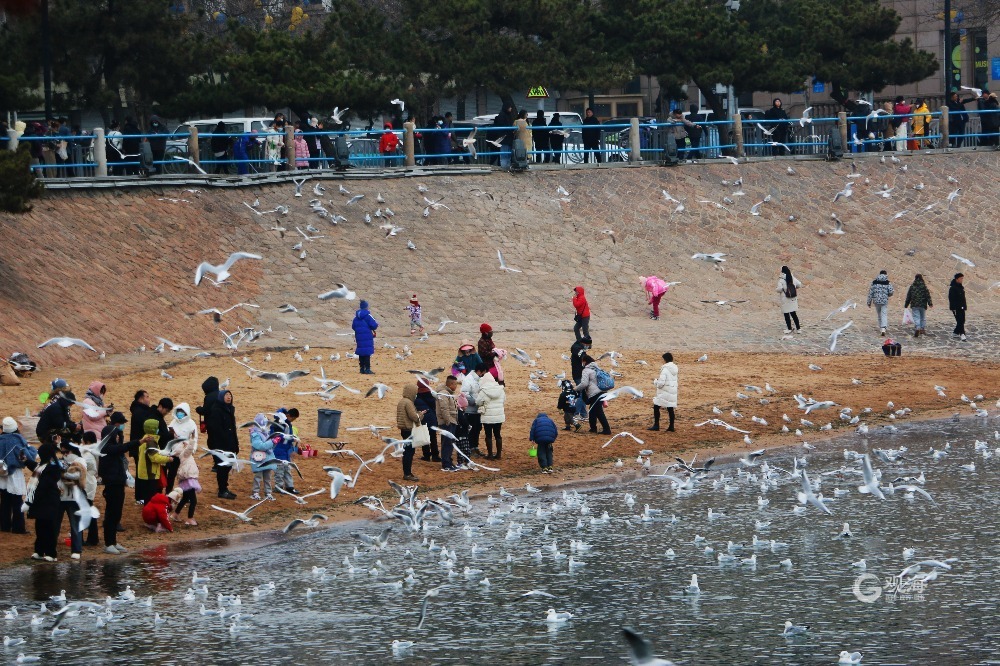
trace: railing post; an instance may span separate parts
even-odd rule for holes
[[[19,138],[16,130],[12,129],[7,129],[8,141],[8,147],[11,152],[16,151],[18,147],[19,142]]]
[[[404,150],[404,164],[407,168],[415,166],[415,122],[404,122],[403,126],[404,130],[403,144]]]
[[[638,118],[630,118],[630,149],[629,162],[637,162],[641,161],[640,122]]]
[[[949,110],[947,106],[940,107],[941,116],[939,122],[940,146],[947,150],[949,147],[949,137],[950,133],[949,122]]]
[[[96,166],[95,176],[104,177],[108,176],[107,156],[105,132],[103,127],[96,127],[93,136],[94,155]]]
[[[200,168],[200,154],[198,136],[198,129],[194,126],[190,126],[190,133],[188,139],[188,156],[191,161]]]
[[[851,152],[850,145],[848,142],[848,136],[849,132],[847,112],[842,111],[838,113],[838,128],[841,140],[841,144],[845,152],[849,153]]]
[[[732,129],[736,146],[736,157],[745,157],[744,150],[742,128],[742,119],[741,114],[738,112],[733,115],[733,124]]]
[[[284,139],[285,145],[285,155],[287,163],[286,167],[288,171],[293,171],[297,169],[296,158],[296,153],[294,137],[294,127],[290,125],[286,125],[285,130],[285,135]]]

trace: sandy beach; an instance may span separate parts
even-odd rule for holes
[[[570,369],[563,349],[544,342],[525,347],[538,361],[535,369],[509,359],[505,364],[508,398],[501,472],[441,472],[439,464],[415,460],[421,494],[441,497],[467,488],[472,496],[496,493],[500,485],[516,490],[528,482],[540,488],[569,483],[609,483],[643,473],[635,459],[640,448],[653,449],[652,467],[661,469],[678,457],[731,455],[755,448],[796,445],[853,430],[832,408],[810,414],[814,427],[801,426],[793,395],[800,391],[819,400],[831,400],[858,413],[866,407],[874,410],[862,418],[872,429],[891,422],[887,402],[913,410],[895,422],[961,414],[971,419],[971,409],[956,409],[957,395],[990,394],[1000,378],[1000,363],[914,356],[892,359],[871,355],[817,356],[771,353],[710,353],[705,363],[692,353],[675,354],[681,372],[677,432],[650,432],[654,380],[660,365],[659,353],[620,347],[618,386],[631,385],[645,392],[644,399],[618,398],[606,409],[614,432],[629,431],[646,442],[641,446],[624,437],[604,449],[605,436],[562,431],[555,447],[555,475],[541,475],[535,458],[529,456],[527,434],[534,415],[543,410],[562,423],[555,407],[559,391],[552,376]],[[254,367],[270,369],[323,366],[327,374],[365,392],[373,379],[394,387],[382,401],[338,390],[335,400],[327,402],[293,393],[318,387],[312,376],[297,379],[285,390],[266,380],[252,379],[228,355],[190,361],[190,353],[134,354],[110,358],[105,362],[78,363],[40,372],[17,387],[3,387],[3,404],[8,412],[22,416],[27,408],[38,411],[38,394],[46,390],[51,376],[65,377],[81,397],[89,381],[100,379],[108,384],[107,399],[125,411],[136,389],[147,389],[155,399],[166,396],[193,406],[202,402],[201,382],[209,375],[231,379],[239,423],[248,421],[258,412],[272,413],[278,406],[298,407],[302,414],[298,426],[304,443],[319,451],[318,457],[296,458],[304,478],[295,482],[300,492],[329,488],[323,465],[337,465],[353,471],[353,460],[327,455],[329,441],[316,438],[317,408],[333,408],[343,412],[338,440],[367,458],[382,446],[368,432],[347,432],[347,426],[386,425],[395,435],[395,409],[403,384],[414,379],[406,370],[449,366],[458,343],[454,336],[433,336],[426,343],[407,338],[383,338],[398,349],[379,349],[373,360],[374,378],[359,376],[355,360],[328,361],[330,354],[347,349],[311,348],[304,357],[322,356],[324,361],[293,361],[294,349],[255,348],[245,353]],[[141,549],[186,544],[185,553],[227,542],[197,543],[226,535],[243,535],[243,545],[256,543],[244,535],[261,533],[260,544],[273,542],[273,533],[294,517],[319,512],[336,521],[375,518],[373,512],[352,503],[368,493],[392,498],[387,480],[402,481],[400,461],[390,458],[383,464],[362,473],[355,489],[345,489],[334,502],[324,492],[300,507],[286,495],[256,512],[248,525],[210,508],[213,503],[238,510],[248,506],[252,475],[248,470],[230,479],[237,500],[219,501],[209,459],[200,460],[201,484],[196,528],[176,524],[174,533],[152,534],[144,528],[129,491],[120,541],[141,557]],[[32,553],[33,535],[6,535],[0,546],[0,564],[21,562]],[[713,416],[713,405],[725,412],[718,417],[752,433],[753,446],[745,445],[741,434],[695,424]],[[530,371],[548,371],[538,393],[526,390]],[[768,382],[777,392],[761,396],[745,388],[747,384],[763,387]],[[83,559],[112,557],[93,547],[84,549]],[[414,354],[403,362],[392,357],[406,343]],[[936,383],[949,387],[949,398],[940,398],[932,388]],[[792,418],[791,433],[781,433],[783,413]],[[240,441],[244,454],[250,447],[245,431]],[[531,336],[518,335],[518,346],[530,342]],[[173,380],[161,378],[160,369],[168,368]],[[752,415],[766,420],[767,426],[752,422]],[[60,542],[60,555],[68,558],[68,548]],[[804,431],[800,438],[793,434],[796,425]],[[809,370],[810,363],[823,367],[820,371]],[[97,506],[104,510],[99,488]],[[751,396],[737,399],[737,391]],[[831,422],[832,430],[818,429]],[[730,415],[735,408],[743,418]]]

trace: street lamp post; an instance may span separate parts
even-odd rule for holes
[[[43,67],[43,79],[45,114],[47,119],[52,117],[52,91],[51,54],[49,20],[49,0],[41,0],[41,32]]]

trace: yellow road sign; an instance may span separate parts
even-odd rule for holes
[[[535,86],[530,88],[528,92],[526,97],[529,99],[548,98],[549,95],[545,87],[541,86]]]

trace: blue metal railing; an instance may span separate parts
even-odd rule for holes
[[[506,165],[518,127],[460,126],[415,129],[415,161],[422,165]],[[246,174],[286,169],[288,163],[284,132],[262,131],[254,132],[198,133],[198,165],[210,174]],[[628,162],[632,154],[632,124],[546,126],[547,139],[529,149],[529,162],[538,163]],[[747,157],[825,154],[831,133],[839,131],[837,117],[824,117],[801,123],[799,119],[743,121],[741,140]],[[294,137],[315,143],[312,155],[296,155],[294,162],[299,169],[332,169],[337,158],[322,150],[321,138],[346,139],[351,167],[379,169],[404,166],[402,130],[365,129],[338,131],[311,131]],[[913,135],[913,115],[876,114],[848,119],[848,150],[855,152],[941,147],[941,111],[924,113],[923,134]],[[700,138],[694,141],[688,126],[678,122],[644,122],[639,124],[639,147],[641,160],[661,160],[667,135],[674,134],[680,159],[714,159],[737,148],[733,120],[697,122]],[[31,150],[37,157],[31,168],[41,177],[93,177],[97,169],[93,134],[21,136],[19,141],[37,145]],[[166,143],[162,157],[158,153],[151,164],[158,173],[183,174],[196,171],[189,161],[189,132],[166,134],[113,135],[105,138],[108,170],[110,175],[134,175],[144,168],[140,154],[124,153],[125,144],[159,139]],[[986,118],[1000,118],[1000,110],[969,110],[963,123],[951,113],[949,140],[950,147],[1000,146],[1000,131],[983,131]],[[217,157],[211,147],[212,138],[226,138],[225,154]],[[598,130],[599,139],[596,145],[583,143],[584,130]],[[66,141],[66,159],[58,158],[55,146]],[[893,126],[907,122],[905,137]],[[390,134],[395,138],[383,144],[383,136]]]

